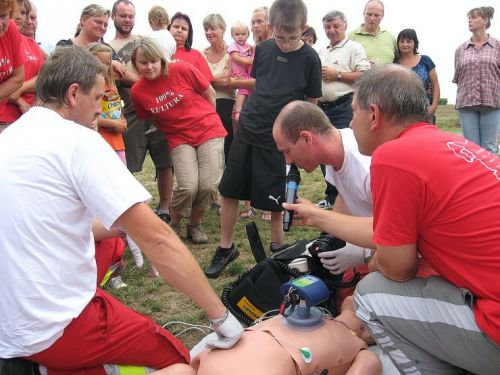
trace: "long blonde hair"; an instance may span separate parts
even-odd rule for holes
[[[111,60],[113,52],[112,48],[106,44],[99,42],[91,43],[86,48],[97,58],[97,53],[109,53]],[[114,74],[111,62],[109,66],[104,77],[105,79],[105,84],[111,88],[116,90],[116,85],[115,81]]]

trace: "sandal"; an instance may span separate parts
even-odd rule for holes
[[[240,214],[240,217],[243,218],[250,218],[256,216],[256,211],[252,208],[250,208],[250,209],[242,211]]]

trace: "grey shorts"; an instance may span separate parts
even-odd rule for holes
[[[377,343],[390,358],[401,373],[408,374],[438,374],[449,375],[462,374],[464,369],[472,373],[488,375],[498,374],[500,367],[500,346],[496,344],[477,327],[472,306],[474,305],[473,296],[468,290],[460,288],[438,277],[414,278],[406,282],[397,282],[387,279],[377,272],[368,274],[358,285],[354,297],[357,315],[366,322]]]
[[[150,121],[137,119],[136,112],[125,114],[128,125],[128,129],[123,135],[126,151],[127,168],[132,172],[140,172],[142,168],[148,150],[156,168],[160,169],[172,166],[168,144],[162,131],[157,130],[148,134],[145,134],[149,129],[151,125]]]

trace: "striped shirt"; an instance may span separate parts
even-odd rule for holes
[[[396,41],[393,35],[387,30],[380,29],[376,36],[373,35],[362,30],[363,24],[359,27],[348,34],[350,39],[359,43],[363,46],[366,51],[369,61],[377,65],[380,64],[393,63],[395,57],[396,47]]]
[[[486,106],[494,108],[500,108],[500,41],[490,36],[488,40],[480,47],[475,46],[471,41],[467,41],[458,47],[455,52],[455,73],[453,78],[453,82],[458,84],[456,106],[459,110],[459,108],[474,106]]]

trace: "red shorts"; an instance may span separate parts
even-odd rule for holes
[[[95,241],[95,255],[97,267],[97,285],[99,286],[101,282],[105,276],[108,270],[112,265],[116,263],[121,262],[120,271],[124,268],[123,254],[125,250],[125,244],[124,240],[120,236],[111,238],[99,241]]]
[[[115,298],[98,288],[96,294],[82,312],[79,317],[75,319],[65,328],[63,336],[47,349],[26,359],[47,366],[49,375],[63,374],[68,375],[101,375],[105,374],[102,364],[137,365],[159,369],[178,363],[190,363],[189,352],[179,340],[149,318],[127,307]]]

